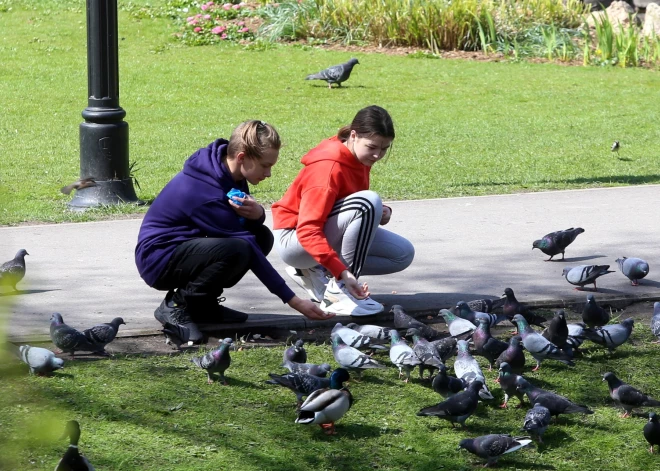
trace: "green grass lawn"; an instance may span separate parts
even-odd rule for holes
[[[376,103],[390,110],[398,132],[392,155],[373,171],[372,187],[387,199],[409,199],[659,182],[658,161],[660,79],[656,71],[637,69],[567,67],[554,64],[506,63],[419,59],[381,54],[355,54],[361,63],[343,89],[328,90],[324,83],[303,81],[306,74],[345,60],[353,54],[306,47],[281,46],[263,50],[247,50],[241,46],[185,47],[171,39],[175,29],[165,18],[138,20],[122,9],[119,16],[120,100],[130,127],[130,160],[136,162],[140,198],[153,199],[191,153],[218,137],[227,137],[239,122],[256,117],[276,125],[286,143],[272,178],[253,189],[256,197],[267,204],[278,199],[299,170],[301,155],[351,120],[358,108]],[[86,36],[84,6],[81,1],[0,1],[0,94],[3,98],[0,129],[2,155],[0,224],[40,221],[85,220],[133,212],[136,208],[108,208],[78,216],[65,209],[70,198],[59,193],[59,188],[79,177],[79,115],[87,103]],[[621,140],[620,159],[609,151],[614,139]]]
[[[255,348],[232,352],[232,365],[226,374],[230,385],[206,385],[206,373],[190,363],[190,353],[167,356],[119,356],[109,360],[66,362],[65,369],[50,378],[28,376],[24,366],[1,370],[4,378],[0,383],[0,468],[10,470],[52,470],[69,442],[59,438],[66,420],[77,419],[82,426],[81,450],[99,470],[293,470],[469,470],[481,463],[476,457],[456,449],[459,439],[491,433],[519,433],[527,408],[516,409],[517,399],[512,398],[508,410],[498,408],[504,395],[493,382],[497,372],[487,372],[484,358],[478,357],[496,399],[490,404],[480,403],[477,413],[467,421],[467,430],[452,429],[448,422],[428,417],[416,417],[417,410],[440,401],[440,396],[418,380],[416,370],[411,383],[403,384],[387,356],[377,355],[389,369],[365,372],[363,382],[348,385],[357,402],[337,426],[338,436],[326,437],[318,426],[295,425],[295,395],[284,388],[263,384],[269,372],[280,372],[282,348]],[[635,325],[634,345],[625,344],[613,355],[591,348],[573,369],[549,360],[534,374],[528,366],[525,376],[538,386],[555,391],[592,408],[596,414],[560,416],[546,431],[544,443],[507,456],[500,461],[501,469],[607,471],[660,470],[658,455],[650,455],[642,433],[645,418],[620,419],[620,410],[613,407],[601,375],[607,371],[615,371],[621,379],[657,397],[660,393],[656,376],[658,346],[653,344],[647,321]],[[333,363],[330,345],[308,346],[309,361]]]

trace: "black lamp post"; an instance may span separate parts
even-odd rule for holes
[[[129,137],[128,123],[123,121],[126,113],[119,105],[117,0],[87,0],[87,45],[88,67],[88,105],[81,114],[86,121],[80,124],[80,178],[94,178],[96,185],[78,190],[69,205],[73,209],[82,209],[105,204],[134,203],[141,203],[136,196],[129,168]]]

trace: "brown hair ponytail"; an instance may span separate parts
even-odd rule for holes
[[[280,136],[273,126],[263,121],[255,120],[250,120],[242,123],[234,129],[229,141],[227,152],[228,158],[233,158],[240,152],[245,152],[246,156],[258,160],[262,157],[264,150],[271,149],[279,150],[281,146]]]
[[[394,139],[395,135],[394,127],[392,119],[388,112],[384,108],[374,105],[362,109],[357,113],[350,125],[340,128],[337,135],[340,141],[345,142],[350,136],[351,131],[355,131],[359,137],[368,138],[377,135],[383,137]]]

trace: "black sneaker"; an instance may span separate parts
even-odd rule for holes
[[[185,310],[183,306],[178,306],[172,299],[174,292],[170,290],[160,305],[154,312],[155,317],[163,326],[167,321],[171,324],[185,327],[190,331],[189,340],[195,343],[199,343],[203,340],[203,336],[197,325],[192,319],[189,313]]]
[[[210,302],[206,308],[191,312],[191,316],[194,321],[203,324],[236,323],[240,323],[245,322],[248,318],[248,314],[227,307],[222,305],[217,302]],[[221,302],[226,298],[220,298]]]

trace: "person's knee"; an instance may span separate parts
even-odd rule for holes
[[[415,249],[411,242],[406,239],[402,238],[397,245],[397,249],[390,252],[392,262],[396,265],[397,269],[396,271],[400,271],[404,270],[409,267],[414,259],[415,253]]]
[[[229,257],[236,267],[245,267],[247,271],[247,269],[250,265],[252,260],[253,252],[253,248],[251,244],[247,241],[243,239],[235,238],[231,240],[231,249],[229,252]]]
[[[267,256],[271,251],[273,247],[274,243],[274,235],[267,226],[262,225],[254,232],[256,241],[261,250],[263,254]]]
[[[381,210],[383,205],[382,200],[378,193],[371,190],[365,190],[354,194],[351,196],[358,198],[368,201],[370,204],[376,211]]]

